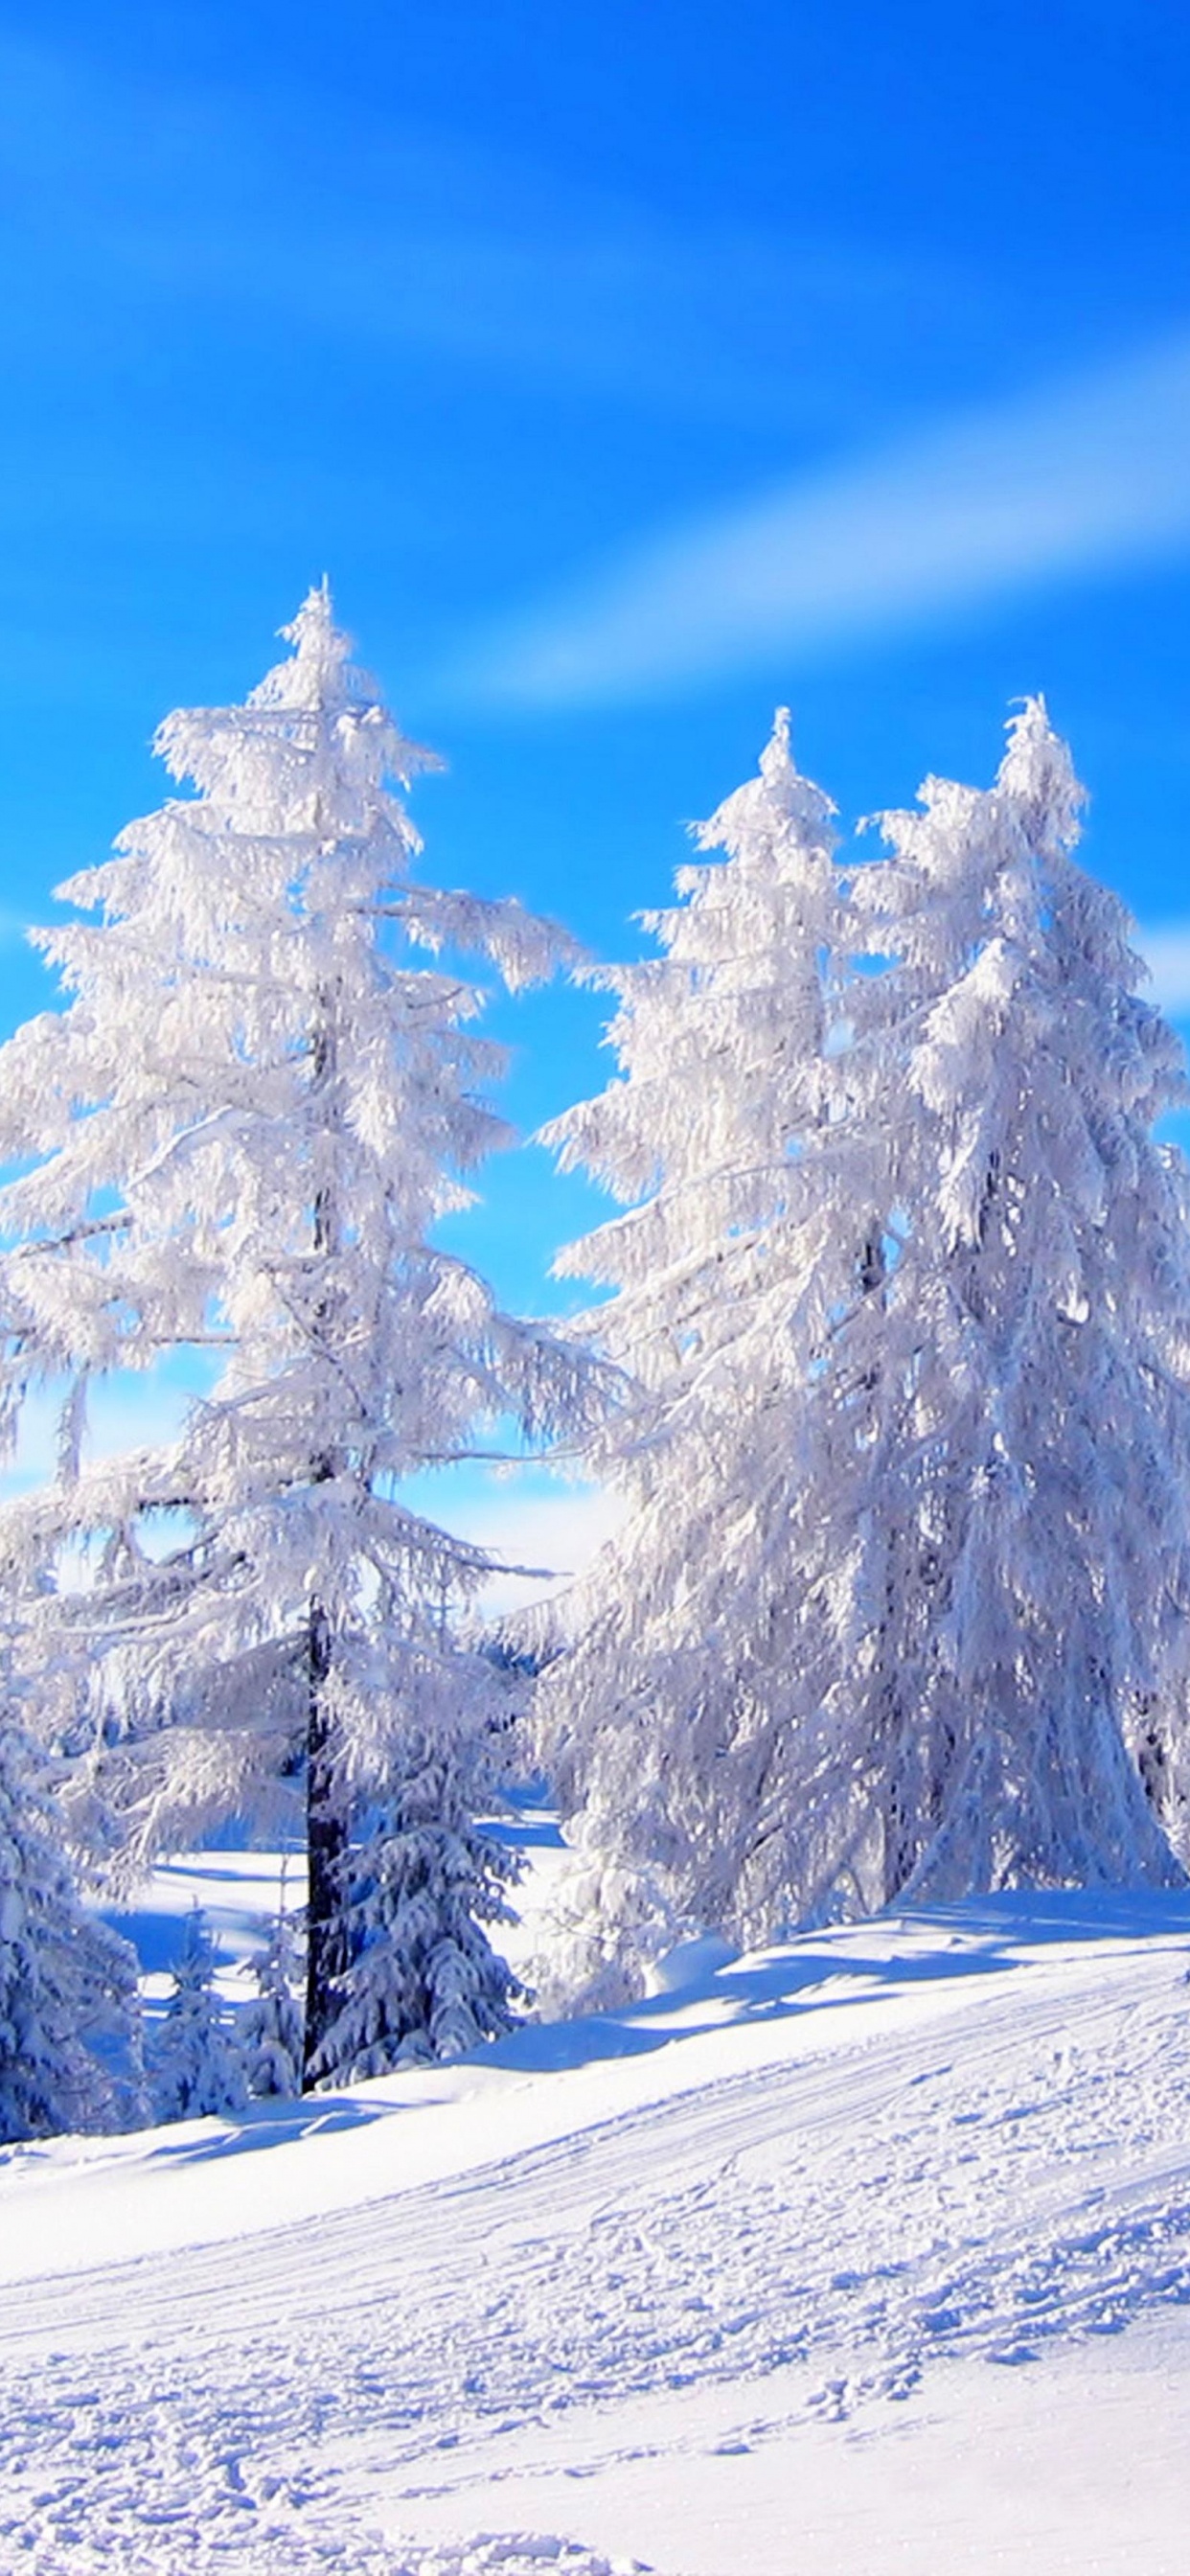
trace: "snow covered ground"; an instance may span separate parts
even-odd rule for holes
[[[664,1989],[629,2013],[523,2032],[476,2060],[222,2122],[6,2151],[0,2170],[0,2364],[4,2442],[0,2566],[54,2576],[223,2570],[435,2576],[590,2576],[643,2563],[665,2576],[1005,2576],[1185,2576],[1190,2548],[1190,1899],[1070,1897],[986,1902],[814,1936],[739,1962],[706,1948],[676,1958]],[[196,1877],[232,1954],[273,1882],[265,1864],[231,1854],[165,1873],[154,1901],[176,1915]]]

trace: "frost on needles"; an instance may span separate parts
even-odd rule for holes
[[[0,1053],[0,1153],[32,1165],[0,1191],[13,1385],[64,1384],[59,1472],[50,1488],[4,1507],[5,1540],[26,1585],[26,1663],[40,1675],[44,1713],[79,1749],[73,1829],[128,1877],[232,1815],[269,1830],[292,1828],[301,1800],[310,1876],[304,2079],[353,2071],[342,2008],[358,1941],[350,1914],[354,1840],[413,1760],[441,1785],[442,1813],[422,1816],[423,1838],[441,1830],[448,1858],[425,1885],[469,1906],[476,2024],[503,2025],[510,1984],[481,1927],[501,1912],[501,1874],[470,1841],[468,1878],[451,1874],[461,1819],[487,1794],[503,1681],[495,1664],[460,1642],[458,1618],[489,1560],[400,1499],[410,1471],[465,1455],[482,1420],[511,1420],[531,1443],[590,1420],[597,1379],[574,1345],[499,1312],[482,1278],[432,1240],[438,1219],[469,1202],[468,1174],[508,1133],[485,1097],[501,1057],[473,1028],[482,997],[453,961],[470,949],[514,987],[549,973],[569,943],[513,902],[488,903],[414,882],[419,842],[396,790],[428,762],[400,733],[334,625],[326,586],[311,592],[285,636],[293,650],[240,705],[175,713],[156,742],[173,778],[194,786],[124,832],[111,859],[60,889],[91,918],[40,936],[69,1004],[26,1025]],[[176,1442],[89,1463],[81,1439],[89,1383],[115,1370],[149,1371],[177,1351],[198,1356],[208,1376]]]
[[[615,1418],[591,1454],[626,1494],[625,1524],[565,1607],[565,1638],[541,1683],[540,1722],[588,1870],[572,1929],[571,1983],[605,1999],[638,1979],[650,1948],[685,1924],[764,1938],[792,1921],[1021,1882],[1178,1881],[1186,1834],[1185,1723],[1190,1597],[1190,1242],[1185,1165],[1153,1123],[1186,1095],[1179,1044],[1143,998],[1123,907],[1075,864],[1080,790],[1038,699],[1017,718],[991,791],[928,780],[919,812],[882,817],[886,856],[840,869],[826,799],[794,769],[783,716],[752,781],[697,836],[721,856],[682,871],[676,907],[653,918],[661,958],[615,972],[618,1078],[547,1131],[567,1164],[582,1162],[628,1204],[562,1262],[613,1291],[587,1322],[642,1384],[635,1413]]]

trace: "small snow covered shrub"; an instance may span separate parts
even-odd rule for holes
[[[304,1959],[292,1916],[282,1908],[272,1920],[267,1945],[251,1967],[257,1994],[237,2015],[235,2034],[248,2093],[254,2097],[288,2098],[300,2093],[303,2063],[303,2020],[301,1990],[304,1979]]]
[[[246,2098],[241,2052],[214,1987],[215,1957],[210,1928],[197,1904],[187,1916],[181,1947],[173,1972],[174,1987],[150,2056],[151,2095],[156,2120],[168,2122],[239,2113]]]

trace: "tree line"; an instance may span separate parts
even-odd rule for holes
[[[61,890],[75,917],[38,938],[63,997],[0,1048],[0,1408],[11,1445],[31,1393],[51,1389],[59,1423],[54,1475],[1,1504],[0,2131],[11,2136],[135,2116],[134,1963],[79,1893],[128,1892],[158,1857],[232,1822],[305,1850],[301,1993],[289,1933],[278,1927],[253,2024],[263,2087],[337,2082],[463,2051],[508,2029],[520,1998],[498,1948],[514,1864],[478,1822],[517,1766],[546,1763],[577,1851],[551,1972],[558,1995],[599,2004],[638,1988],[660,1947],[696,1927],[748,1943],[837,1915],[1019,1883],[1180,1882],[1185,1848],[1190,1496],[1190,1205],[1183,1155],[1154,1130],[1187,1095],[1180,1043],[1146,999],[1124,908],[1076,863],[1081,791],[1040,699],[1024,705],[990,790],[928,779],[916,811],[877,817],[883,849],[846,851],[828,798],[795,768],[783,713],[752,779],[704,825],[643,963],[593,968],[556,924],[422,882],[404,792],[430,758],[404,739],[336,626],[324,584],[284,632],[291,651],[241,706],[171,715],[156,743],[179,792]],[[602,1293],[572,1326],[513,1318],[436,1232],[505,1130],[467,955],[513,990],[562,968],[613,992],[614,1079],[544,1131],[564,1166],[583,1165],[620,1205],[557,1265]],[[492,1560],[407,1502],[411,1475],[470,1455],[486,1424],[578,1457],[623,1493],[621,1525],[581,1581],[494,1641],[473,1612]],[[100,1459],[85,1439],[91,1388],[184,1357],[196,1388],[177,1436]],[[195,1932],[175,1997],[192,2055],[210,1968]]]

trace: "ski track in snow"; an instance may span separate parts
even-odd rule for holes
[[[0,2527],[4,2567],[60,2576],[233,2568],[247,2576],[339,2568],[355,2576],[533,2576],[551,2564],[569,2576],[609,2576],[610,2563],[557,2537],[497,2536],[430,2548],[374,2529],[377,2472],[433,2494],[450,2484],[451,2454],[465,2438],[473,2481],[476,2449],[553,2424],[574,2408],[610,2410],[635,2394],[732,2381],[763,2414],[765,2379],[795,2368],[803,2417],[847,2418],[860,2404],[905,2396],[950,2355],[1023,2362],[1057,2340],[1105,2334],[1162,2305],[1190,2303],[1190,2006],[1183,1942],[1049,1953],[1007,1975],[964,1975],[952,2009],[865,2042],[766,2069],[721,2080],[462,2176],[256,2238],[24,2286],[10,2294],[0,2337],[0,2396],[6,2428]],[[477,2517],[491,2535],[496,2448]]]

